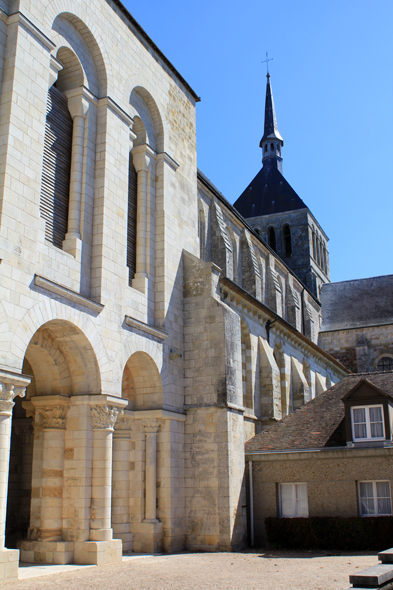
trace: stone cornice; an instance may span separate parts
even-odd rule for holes
[[[321,359],[326,364],[326,368],[334,368],[340,375],[345,376],[350,373],[342,364],[303,334],[261,302],[226,277],[220,277],[220,290],[222,295],[223,301],[231,307],[231,302],[233,307],[239,307],[254,316],[256,316],[259,323],[265,324],[267,320],[275,320],[275,325],[270,329],[279,336],[282,336],[294,344],[298,345],[300,340],[302,344],[303,352],[306,352],[321,362]]]
[[[284,450],[280,451],[276,450],[268,451],[245,451],[246,461],[274,461],[315,460],[319,461],[323,459],[328,459],[341,460],[345,458],[349,458],[354,460],[360,458],[367,458],[382,457],[386,459],[393,457],[393,447],[358,448],[336,447],[319,448]]]
[[[25,16],[21,12],[17,12],[10,15],[7,20],[7,25],[11,25],[15,23],[19,23],[25,29],[38,41],[49,51],[51,51],[56,48],[56,45],[43,33]]]
[[[168,410],[162,409],[157,409],[153,410],[147,410],[127,411],[127,415],[129,415],[134,419],[140,419],[142,420],[150,418],[157,418],[165,420],[172,420],[184,422],[186,419],[185,413],[176,412]]]
[[[168,336],[168,334],[159,329],[126,315],[125,318],[125,322],[127,326],[131,327],[143,332],[147,333],[152,336],[156,338],[161,340],[165,340]]]
[[[104,309],[104,305],[96,302],[64,286],[38,275],[34,275],[34,284],[39,287],[45,290],[56,294],[75,303],[85,307],[98,314]]]
[[[105,106],[111,110],[114,113],[129,127],[133,124],[133,120],[115,101],[108,96],[98,99],[98,106]]]
[[[165,152],[157,153],[156,160],[159,161],[163,160],[167,165],[175,171],[178,169],[180,165],[170,156]]]

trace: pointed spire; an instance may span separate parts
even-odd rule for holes
[[[273,95],[270,79],[270,75],[268,72],[267,77],[265,108],[264,133],[260,143],[263,153],[262,161],[267,164],[275,165],[282,172],[282,165],[281,148],[284,143],[282,138],[278,130],[274,104]]]

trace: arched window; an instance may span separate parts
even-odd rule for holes
[[[274,144],[272,143],[270,144],[271,148],[271,151],[274,151]]]
[[[393,371],[393,358],[389,357],[383,357],[378,361],[377,366],[377,370],[380,371]]]
[[[137,174],[133,162],[132,152],[130,150],[129,159],[128,195],[127,235],[127,266],[129,270],[129,284],[130,286],[136,270],[136,253],[137,235],[136,231],[137,225]]]
[[[285,255],[286,257],[290,257],[292,255],[292,251],[291,234],[290,229],[288,225],[284,225],[283,230],[284,243]]]
[[[276,251],[276,242],[275,231],[273,227],[270,227],[268,230],[268,243],[271,248],[275,251]]]
[[[45,238],[55,246],[61,248],[67,232],[68,220],[70,178],[73,121],[68,109],[68,101],[65,95],[52,85],[48,92],[47,108],[45,130],[42,181],[40,199],[40,215],[45,221]]]

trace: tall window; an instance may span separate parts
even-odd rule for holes
[[[202,204],[199,202],[198,213],[198,235],[200,243],[200,259],[205,261],[205,247],[206,241],[205,220],[205,216]]]
[[[292,251],[291,234],[290,229],[288,225],[284,225],[283,230],[284,243],[285,255],[286,257],[290,257],[292,255]]]
[[[268,230],[268,242],[270,247],[275,251],[276,251],[276,242],[275,231],[273,227],[270,227]]]
[[[361,516],[367,516],[390,515],[392,514],[391,503],[390,481],[361,481],[359,484],[359,511]]]
[[[247,345],[246,338],[243,328],[241,331],[241,350],[242,372],[242,385],[243,401],[243,405],[247,406]]]
[[[48,95],[45,131],[42,180],[40,200],[40,215],[45,221],[45,238],[58,248],[62,248],[62,243],[67,232],[69,199],[73,122],[69,111],[67,98],[53,85],[49,90]]]
[[[307,483],[286,483],[284,484],[279,484],[279,512],[281,517],[308,517],[308,508]]]
[[[393,371],[393,358],[389,357],[383,357],[378,361],[377,366],[378,371]]]
[[[134,166],[132,153],[130,151],[129,158],[129,167],[128,190],[128,205],[127,228],[127,265],[129,269],[129,283],[130,285],[136,271],[136,244],[137,238],[136,234],[137,224],[137,174]]]
[[[383,440],[385,436],[383,416],[383,409],[382,405],[373,405],[375,406],[351,407],[352,421],[352,432],[354,441],[373,440]]]

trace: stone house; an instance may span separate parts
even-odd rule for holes
[[[317,344],[322,311],[316,290],[307,286],[196,167],[195,107],[199,97],[118,0],[0,0],[0,112],[1,116],[0,267],[0,580],[16,577],[20,550],[22,561],[58,563],[109,563],[121,560],[122,552],[178,551],[185,548],[219,550],[243,547],[246,538],[244,441],[342,379],[349,371]]]
[[[323,285],[321,293],[322,315],[322,325],[319,334],[319,345],[331,354],[353,372],[362,372],[388,370],[393,370],[393,275],[384,276],[338,282]]]
[[[393,414],[393,372],[377,372],[350,375],[292,414],[254,437],[246,443],[246,460],[252,497],[250,504],[251,528],[255,546],[266,544],[265,518],[270,517],[310,517],[319,516],[362,517],[392,514],[391,493],[393,474],[392,418]]]

